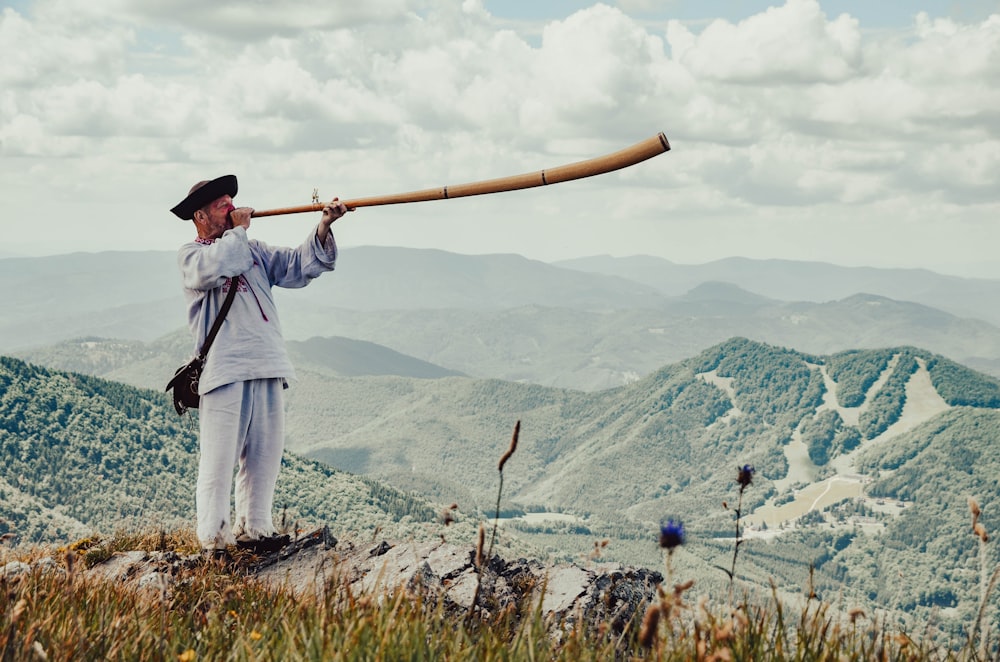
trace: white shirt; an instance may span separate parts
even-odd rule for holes
[[[228,290],[229,277],[239,276],[236,297],[208,354],[200,382],[200,393],[204,394],[220,386],[238,381],[268,378],[293,378],[294,370],[288,358],[271,290],[272,286],[291,288],[303,287],[321,274],[334,269],[338,249],[331,231],[328,235],[325,244],[321,245],[314,230],[302,245],[296,248],[272,247],[260,241],[248,239],[244,227],[235,227],[213,242],[196,240],[179,247],[178,262],[188,307],[188,323],[195,340],[194,354],[198,353],[221,308]]]

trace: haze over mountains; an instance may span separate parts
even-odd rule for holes
[[[593,391],[630,382],[672,361],[681,360],[730,337],[740,336],[820,354],[852,349],[907,345],[920,346],[994,375],[1000,375],[1000,280],[964,279],[917,270],[859,269],[812,263],[734,259],[699,265],[678,265],[659,258],[590,258],[551,265],[512,255],[459,255],[433,250],[363,247],[343,250],[337,271],[300,290],[276,290],[287,340],[337,336],[374,343],[453,372]],[[166,343],[173,354],[157,370],[182,360],[193,351],[176,332],[184,327],[185,314],[173,252],[110,253],[0,260],[0,277],[7,286],[7,313],[0,321],[0,351],[30,357],[56,343],[84,337]]]
[[[1000,281],[991,279],[971,279],[939,274],[925,269],[882,269],[867,267],[841,267],[830,264],[773,259],[762,260],[734,257],[699,265],[679,265],[664,259],[646,256],[616,258],[608,256],[594,256],[554,263],[558,265],[587,272],[615,275],[649,285],[668,295],[679,295],[702,282],[717,281],[736,283],[748,290],[779,300],[821,302],[842,299],[857,293],[874,294],[902,301],[910,301],[941,309],[960,317],[979,318],[994,324],[1000,323],[1000,313],[994,304],[1000,301]]]

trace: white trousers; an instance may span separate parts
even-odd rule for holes
[[[235,537],[245,534],[253,539],[270,536],[276,533],[272,516],[273,497],[284,446],[283,380],[279,378],[237,382],[217,388],[201,396],[200,404],[200,457],[196,493],[197,535],[204,548],[219,548],[235,543]],[[235,490],[235,520],[231,521],[230,499],[232,491],[234,470],[237,470]]]

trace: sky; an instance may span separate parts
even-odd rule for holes
[[[19,0],[0,2],[0,257],[108,251],[171,250],[194,237],[193,226],[168,212],[196,181],[232,173],[240,179],[236,203],[262,210],[310,203],[315,188],[322,200],[397,193],[533,172],[609,153],[663,132],[672,150],[618,172],[540,188],[449,200],[360,208],[333,226],[340,247],[371,245],[434,248],[464,254],[514,253],[549,262],[590,255],[653,255],[687,265],[735,256],[830,262],[837,265],[928,269],[958,276],[1000,278],[1000,0],[787,0],[783,3],[752,0],[369,0],[361,1]],[[254,219],[249,234],[270,244],[295,245],[312,232],[318,213]]]

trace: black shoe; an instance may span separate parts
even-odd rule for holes
[[[209,561],[217,561],[227,563],[231,561],[232,557],[228,550],[224,548],[207,548],[202,550],[203,558]]]
[[[237,540],[237,546],[239,549],[246,550],[256,554],[277,552],[290,543],[290,536],[276,534],[265,538],[245,540]]]

